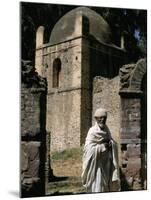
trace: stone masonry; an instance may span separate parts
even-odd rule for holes
[[[50,155],[52,151],[60,151],[74,147],[78,147],[84,143],[87,132],[90,127],[94,122],[93,115],[96,109],[100,107],[105,107],[108,111],[108,119],[107,123],[112,133],[113,137],[120,145],[120,152],[121,182],[122,190],[133,190],[146,189],[146,170],[147,166],[146,155],[147,147],[146,140],[147,138],[146,109],[146,59],[141,59],[135,64],[125,65],[127,62],[126,52],[121,48],[113,44],[111,31],[109,26],[102,17],[90,9],[83,7],[79,7],[69,12],[58,21],[51,33],[49,42],[44,45],[44,34],[45,28],[41,25],[37,31],[36,38],[35,67],[32,67],[31,63],[26,61],[22,61],[21,107],[21,197],[38,196],[48,194],[48,183],[53,176],[50,164]]]
[[[36,69],[41,76],[46,77],[48,83],[47,106],[47,117],[46,128],[50,135],[50,149],[53,151],[61,151],[68,148],[78,147],[84,143],[88,130],[92,124],[92,96],[93,78],[96,76],[101,76],[105,78],[112,78],[118,75],[119,68],[125,61],[126,55],[123,49],[112,44],[110,28],[106,21],[99,15],[95,12],[85,7],[80,7],[75,9],[74,9],[61,18],[54,27],[51,33],[49,42],[47,44],[43,44],[42,42],[44,27],[39,27],[37,31],[37,39],[35,59],[37,64]],[[115,130],[115,135],[118,135],[117,130]]]
[[[40,196],[45,194],[45,150],[46,152],[45,143],[45,121],[46,87],[44,80],[40,79],[29,62],[22,61],[22,74],[21,97],[21,197]]]
[[[147,175],[146,177],[147,164],[146,155],[147,151],[146,146],[147,132],[146,125],[147,127],[146,120],[146,111],[147,109],[146,94],[145,90],[146,86],[146,82],[142,80],[146,77],[146,60],[141,58],[136,64],[126,65],[123,66],[120,71],[120,76],[121,86],[120,90],[121,102],[121,125],[120,132],[121,154],[121,174],[122,179],[121,179],[124,190],[135,190],[146,189],[147,185],[146,184]]]
[[[119,144],[119,138],[120,120],[120,97],[117,91],[119,91],[119,76],[117,76],[112,79],[104,78],[100,76],[98,76],[94,78],[93,83],[93,103],[92,120],[92,124],[94,124],[95,123],[94,116],[93,116],[96,109],[100,107],[106,108],[108,112],[107,124],[112,134],[112,136]]]

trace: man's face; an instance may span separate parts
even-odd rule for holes
[[[104,128],[104,126],[106,122],[107,117],[105,116],[101,116],[99,117],[95,117],[95,118],[97,122],[100,127],[100,128]]]

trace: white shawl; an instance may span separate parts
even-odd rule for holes
[[[119,174],[118,159],[117,146],[115,142],[112,138],[109,130],[107,126],[105,125],[104,131],[103,129],[102,131],[96,122],[95,126],[91,127],[88,132],[84,148],[83,161],[83,169],[81,177],[82,177],[83,186],[87,188],[87,192],[100,192],[111,191],[112,185],[113,182],[118,181],[118,187],[119,185],[120,187],[119,181]],[[109,142],[110,140],[111,145],[110,149],[104,144]],[[121,190],[119,186],[117,190]]]

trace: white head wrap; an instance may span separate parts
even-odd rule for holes
[[[107,117],[107,110],[103,108],[100,108],[96,110],[94,116],[95,117],[101,117],[103,116]]]

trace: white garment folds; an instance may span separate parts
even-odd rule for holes
[[[82,177],[82,182],[84,187],[86,188],[87,192],[100,192],[115,191],[119,191],[120,189],[120,185],[118,161],[118,155],[117,146],[115,142],[112,138],[109,130],[107,126],[105,124],[105,127],[102,131],[96,122],[95,126],[91,127],[88,132],[84,148],[83,161],[83,169],[81,177]],[[115,183],[116,181],[116,189],[113,189],[113,183]],[[109,148],[106,144],[110,141],[111,145]],[[117,187],[118,184],[118,189]]]

